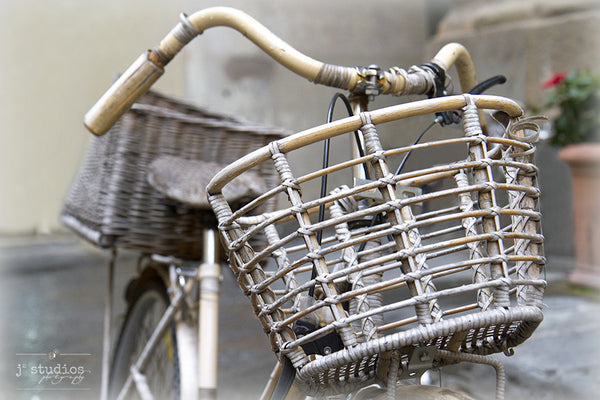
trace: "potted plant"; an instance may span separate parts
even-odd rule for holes
[[[575,267],[569,278],[572,283],[600,289],[600,107],[600,76],[591,72],[573,72],[556,74],[543,84],[544,88],[552,90],[548,98],[547,107],[551,109],[554,135],[550,139],[551,144],[562,147],[557,156],[568,164],[571,172],[573,188]]]

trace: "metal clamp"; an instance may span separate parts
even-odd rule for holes
[[[408,364],[403,365],[402,371],[399,376],[400,379],[406,379],[418,377],[428,370],[432,368],[437,352],[437,348],[434,346],[425,346],[421,347],[413,347],[408,355],[409,357]]]
[[[374,97],[381,94],[382,88],[380,81],[384,76],[381,69],[378,65],[373,64],[368,67],[357,67],[358,75],[363,79],[358,83],[356,87],[353,91],[353,93],[358,94],[363,94],[368,96],[370,101],[372,101]]]

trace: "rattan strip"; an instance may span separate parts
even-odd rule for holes
[[[539,195],[539,190],[526,186],[503,184],[494,184],[484,183],[479,185],[471,185],[467,187],[450,189],[422,196],[418,196],[408,199],[400,199],[343,216],[339,220],[333,221],[326,220],[320,223],[313,224],[304,228],[315,232],[321,230],[334,226],[336,222],[348,222],[353,220],[367,217],[407,206],[429,200],[458,194],[479,191],[485,191],[492,187],[498,190],[503,190],[522,191],[535,196]],[[528,215],[532,218],[539,220],[539,212],[523,210],[499,209],[497,208],[488,210],[477,210],[470,213],[455,213],[450,216],[446,216],[424,220],[419,220],[415,218],[416,222],[401,226],[409,226],[413,228],[420,227],[453,219],[460,219],[464,217],[479,217],[499,215]],[[300,209],[304,210],[308,207],[313,208],[314,204],[308,206],[305,203],[297,208],[290,208],[286,211],[281,213],[275,218],[268,220],[274,222]],[[244,239],[246,239],[259,229],[249,230]],[[343,198],[344,196],[337,195],[335,199]],[[263,222],[261,228],[267,224]],[[354,191],[348,191],[347,193],[351,193]]]
[[[480,123],[478,109],[470,95],[465,95],[467,104],[463,109],[463,121],[465,136],[483,138],[479,144],[469,146],[469,153],[471,158],[475,160],[480,160],[486,158],[487,147],[485,144],[484,137]],[[490,190],[479,194],[478,202],[481,209],[498,209],[495,189],[495,185],[491,185]],[[473,174],[474,182],[479,183],[485,182],[488,183],[494,181],[490,165],[486,165],[485,167],[474,169]],[[508,307],[509,303],[508,294],[504,287],[496,287],[494,290],[494,307]],[[498,232],[500,229],[500,221],[498,216],[482,217],[481,225],[485,232]],[[487,241],[487,253],[493,255],[504,254],[503,242],[499,238]],[[507,277],[507,265],[503,262],[498,263],[492,263],[490,266],[492,278],[497,279],[501,277]]]
[[[450,335],[456,332],[465,332],[485,326],[495,326],[516,321],[522,321],[517,329],[504,340],[509,348],[515,346],[527,338],[527,335],[531,333],[543,318],[540,310],[536,307],[521,307],[513,310],[496,309],[440,321],[434,324],[417,327],[407,331],[402,331],[368,342],[360,344],[352,348],[347,348],[340,351],[315,360],[308,364],[298,371],[298,378],[302,380],[309,380],[311,376],[316,376],[328,370],[353,362],[357,362],[365,357],[411,346],[417,343],[425,343],[433,339]],[[471,350],[482,352],[478,354],[486,354],[494,352],[484,346],[476,346]]]
[[[338,295],[334,300],[326,300],[321,303],[317,302],[310,308],[299,313],[293,320],[294,321],[334,301],[339,303],[343,303],[359,295],[370,293],[376,293],[401,287],[406,286],[407,282],[417,280],[427,276],[437,278],[465,270],[476,265],[497,262],[501,259],[507,262],[523,261],[527,260],[541,262],[541,257],[517,256],[508,256],[502,257],[496,256],[443,265],[399,276],[374,285],[370,285],[358,290],[350,290]],[[297,286],[293,290],[283,293],[276,301],[262,309],[261,313],[269,313],[286,303],[318,282],[321,283],[325,282],[330,283],[361,271],[369,267],[382,264],[379,260],[354,267],[347,270],[342,270]],[[377,268],[370,269],[367,273],[372,275],[395,269],[401,266],[402,262],[384,264]],[[244,287],[247,292],[259,293],[268,286],[263,282],[250,288]],[[282,278],[280,274],[274,273],[267,279],[271,283],[276,281],[275,277]],[[518,286],[527,285],[529,281],[521,280],[513,285]],[[533,281],[536,286],[544,286],[538,281]],[[285,268],[286,274],[292,271],[290,267]],[[487,283],[483,282],[482,288],[486,287]],[[490,287],[495,286],[490,283]]]
[[[430,301],[445,297],[454,296],[486,288],[491,289],[502,288],[508,292],[509,288],[519,285],[524,285],[542,287],[547,286],[544,280],[529,281],[513,280],[509,278],[502,278],[480,283],[467,284],[457,288],[450,288],[428,293],[372,309],[357,315],[352,315],[336,321],[300,338],[285,344],[285,348],[293,348],[312,341],[318,338],[326,335],[341,327],[374,315],[382,315],[389,312],[399,310],[408,307],[413,307],[419,304],[428,304]],[[343,302],[339,297],[334,299],[329,299],[317,301],[311,308],[311,312],[328,305],[335,304],[340,304]],[[281,328],[290,325],[297,320],[296,316],[291,316],[272,327],[272,331],[276,331]],[[482,312],[470,314],[474,319],[478,319],[480,314],[484,314],[488,311],[482,311]],[[433,324],[420,324],[419,326],[435,325],[438,323],[444,323],[442,319]],[[517,312],[520,308],[510,310]]]
[[[371,119],[375,125],[420,115],[456,109],[465,105],[465,96],[447,96],[445,97],[418,101],[392,106],[370,112]],[[360,117],[356,116],[346,118],[300,132],[277,141],[278,148],[284,154],[327,138],[338,136],[359,129],[361,125]],[[217,174],[207,187],[209,194],[217,193],[227,182],[254,166],[267,161],[271,156],[269,149],[265,147],[236,160]],[[502,110],[514,117],[522,115],[522,111],[518,105],[511,100],[495,96],[478,95],[472,97],[479,107]]]
[[[249,273],[241,273],[238,267],[243,265],[252,258],[252,250],[249,246],[245,246],[237,251],[230,253],[230,264],[239,284],[242,289],[246,286],[245,279],[250,286],[265,279],[264,271],[260,268],[256,268]],[[282,343],[292,340],[295,336],[291,328],[287,327],[280,329],[276,332],[270,328],[277,325],[278,321],[285,318],[284,313],[278,309],[272,313],[259,316],[259,320],[263,326],[264,332],[271,332],[269,336],[273,350],[277,351],[282,347]],[[209,195],[209,201],[219,221],[227,220],[231,214],[231,210],[227,202],[222,194]],[[260,309],[266,305],[272,303],[275,297],[274,291],[268,288],[259,294],[253,293],[247,293],[255,310]],[[295,368],[298,368],[307,362],[306,354],[299,348],[289,350],[286,354],[292,362]],[[230,242],[236,239],[241,233],[240,229],[234,225],[228,226],[220,226],[222,237],[226,242]]]
[[[433,167],[399,175],[386,179],[392,179],[398,184],[408,186],[417,186],[426,183],[421,181],[416,182],[417,179],[426,180],[428,176],[433,176],[433,179],[445,177],[451,177],[463,170],[477,168],[487,165],[499,167],[514,167],[523,170],[534,170],[531,163],[520,163],[509,160],[481,160],[477,161],[465,161],[446,166]],[[306,211],[316,210],[322,205],[327,205],[339,199],[364,192],[368,192],[383,186],[388,183],[377,180],[360,185],[337,192],[315,200],[302,203],[301,207]],[[523,190],[528,191],[531,196],[539,196],[539,191],[534,187],[525,185],[512,187],[500,186],[492,180],[487,185],[482,183],[482,186],[469,186],[464,189],[480,191],[495,188],[498,190]],[[253,201],[252,203],[233,213],[231,220],[237,219],[260,204],[260,202],[277,194],[285,191],[285,186],[279,185]],[[428,197],[418,197],[405,201],[416,203],[432,199],[435,193]],[[292,215],[292,210],[287,213],[282,212],[278,215],[279,221]],[[451,192],[439,193],[438,197],[455,194]],[[251,220],[248,222],[241,222],[245,224],[252,224]],[[298,183],[301,178],[296,181]]]
[[[310,225],[310,219],[307,213],[302,207],[302,202],[299,188],[291,172],[291,169],[284,154],[280,152],[276,142],[272,142],[269,147],[275,167],[280,176],[281,180],[286,187],[288,196],[293,208],[298,207],[295,211],[296,216],[299,226],[298,232],[302,235],[307,247],[307,249],[312,258],[317,277],[326,275],[328,271],[323,257],[318,254],[319,244],[315,233],[304,228]],[[353,346],[357,342],[350,325],[338,324],[337,330],[345,346]],[[330,310],[335,320],[340,320],[345,316],[345,311],[341,304],[331,304]],[[337,295],[337,289],[333,283],[324,283],[319,286],[323,291],[325,297],[332,297]],[[272,331],[277,331],[277,329],[272,329]]]
[[[543,240],[543,236],[539,234],[522,234],[514,232],[503,232],[491,232],[487,234],[472,235],[463,238],[437,242],[433,244],[401,250],[391,255],[383,256],[359,268],[369,267],[380,263],[384,263],[399,258],[405,258],[411,255],[428,253],[434,250],[444,249],[457,244],[457,240],[461,240],[463,244],[475,243],[499,238],[504,239],[526,239],[540,244]],[[427,225],[433,221],[420,221],[403,227],[393,227],[349,240],[329,246],[322,247],[314,252],[319,255],[323,256],[372,240],[385,237],[395,233],[400,229],[405,231]],[[265,258],[275,249],[282,247],[297,237],[297,233],[293,233],[278,242],[272,243],[255,256],[253,260],[243,267],[245,271],[249,271],[257,265],[259,261]],[[495,215],[493,211],[484,212],[475,211],[470,213],[458,213],[454,216],[438,217],[435,222],[446,221],[456,219],[488,216]],[[262,284],[257,290],[261,290],[286,273],[288,273],[298,266],[310,261],[309,257],[304,257],[289,265],[286,269],[281,269],[278,275]],[[323,225],[316,224],[312,227],[305,227],[308,231],[317,232]],[[231,245],[230,249],[237,249],[241,243],[235,240],[235,246]],[[356,265],[348,271],[358,272]],[[514,215],[513,211],[506,215]],[[500,215],[504,214],[501,210]],[[384,246],[382,250],[388,247]],[[334,272],[332,277],[336,276]]]
[[[257,292],[261,290],[286,274],[292,271],[299,266],[310,261],[309,258],[305,257],[298,260],[292,264],[288,264],[287,268],[281,269],[274,275],[256,288]],[[434,249],[447,247],[456,244],[456,239],[449,241],[439,242],[433,245],[423,247],[414,251],[422,253],[429,253],[429,259],[438,256],[431,253]],[[511,238],[526,239],[539,243],[543,238],[540,234],[530,235],[508,232],[503,232],[498,234],[504,239]],[[361,243],[363,239],[355,241],[349,241],[336,246],[322,248],[318,254],[325,255],[346,248],[352,245]],[[369,263],[353,267],[350,271],[357,272],[357,268],[362,269],[370,267],[380,263],[384,263],[392,260],[396,257],[402,257],[402,251],[399,254],[373,260]],[[294,233],[277,243],[271,243],[262,253],[268,254],[298,236]],[[484,240],[488,240],[492,238],[493,234],[485,235],[471,235],[472,237],[462,239],[465,244],[474,243]],[[380,237],[384,237],[391,233],[390,231],[384,231],[368,238],[367,240]],[[331,280],[336,278],[347,275],[339,273],[330,274]],[[386,250],[394,245],[389,245],[381,246],[376,250]],[[249,264],[244,267],[245,272],[249,271],[254,264]],[[264,258],[259,254],[256,259]],[[439,253],[441,255],[446,253]]]
[[[507,169],[506,177],[508,182],[514,182],[518,184],[525,185],[537,186],[536,174],[532,173],[517,166],[513,166]],[[539,208],[537,202],[538,198],[522,193],[511,191],[509,194],[510,199],[509,203],[511,207],[528,210],[535,210]],[[526,216],[515,215],[512,220],[514,230],[529,232],[540,232],[540,228],[539,219]],[[530,278],[539,279],[542,271],[544,272],[543,263],[537,263],[530,261],[517,264],[517,275],[521,278]],[[534,288],[518,289],[517,294],[520,304],[541,306],[543,292]],[[541,242],[536,243],[526,240],[515,240],[515,251],[523,254],[538,255],[542,253]],[[527,137],[526,128],[530,128],[533,126],[527,121],[520,123],[512,124],[507,131],[509,136],[522,140]],[[525,151],[521,148],[515,147],[512,155],[518,161],[524,163],[532,163],[534,155],[532,151]],[[536,124],[537,133],[539,134],[539,128]]]
[[[413,324],[418,322],[416,316],[414,316],[383,325],[378,328],[379,331],[382,332],[390,330],[395,329],[408,325]],[[471,304],[465,305],[448,310],[443,310],[443,317],[447,317],[453,315],[467,312],[478,309],[480,307],[476,302]]]

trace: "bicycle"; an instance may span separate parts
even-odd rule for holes
[[[349,99],[341,95],[351,116],[275,140],[215,172],[204,193],[195,183],[192,197],[181,190],[193,182],[168,183],[174,172],[189,171],[189,164],[168,161],[154,184],[171,198],[213,210],[217,221],[206,220],[202,262],[189,264],[163,254],[146,257],[149,289],[134,288],[127,292],[146,293],[147,303],[163,302],[159,322],[137,360],[113,369],[112,384],[121,369],[125,386],[118,398],[123,398],[134,385],[141,398],[152,398],[144,367],[160,339],[181,358],[165,380],[179,382],[179,398],[216,398],[216,327],[219,273],[217,234],[222,241],[232,269],[244,294],[248,296],[279,360],[261,398],[300,398],[307,396],[358,399],[406,396],[428,398],[466,398],[460,393],[418,384],[422,375],[429,370],[460,362],[486,363],[497,370],[497,398],[503,398],[504,374],[501,362],[487,355],[511,351],[531,335],[542,319],[541,302],[546,284],[534,152],[539,129],[534,119],[524,118],[522,108],[510,99],[478,94],[501,78],[478,84],[469,54],[460,44],[448,44],[430,62],[407,70],[395,67],[383,72],[377,66],[351,68],[325,64],[301,54],[243,12],[227,8],[209,8],[182,19],[157,47],[140,56],[86,115],[86,127],[98,136],[106,132],[163,73],[163,67],[193,38],[210,27],[224,25],[237,29],[282,65],[313,82],[350,91]],[[380,126],[419,115],[431,115],[440,126],[462,122],[464,136],[421,142],[427,129],[410,145],[385,149],[378,133]],[[296,150],[347,134],[354,146],[352,156],[331,166],[326,155],[323,166],[298,176],[290,159]],[[430,98],[368,111],[370,98],[381,94],[426,95]],[[501,137],[487,136],[481,109],[494,109],[508,120]],[[455,64],[464,94],[447,94],[446,71]],[[439,154],[455,155],[457,146],[463,150],[459,159],[440,159]],[[409,171],[404,170],[409,156],[421,163]],[[190,350],[198,339],[198,357],[190,356]],[[131,307],[130,315],[150,306]]]

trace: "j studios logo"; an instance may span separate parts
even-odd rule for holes
[[[15,376],[19,381],[29,386],[34,385],[36,390],[45,387],[67,387],[80,386],[91,373],[85,364],[85,356],[90,356],[90,354],[60,354],[56,349],[46,354],[32,353],[17,354],[23,358],[27,357],[27,361],[17,363]],[[21,388],[21,390],[26,390],[26,388]]]

